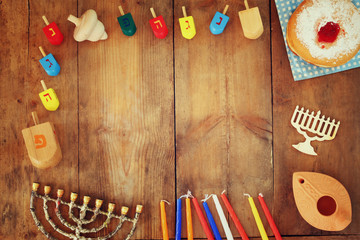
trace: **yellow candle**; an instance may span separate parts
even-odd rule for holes
[[[257,209],[253,199],[250,195],[246,194],[244,194],[250,198],[248,198],[251,208],[252,212],[256,222],[258,228],[261,236],[262,240],[268,240],[268,238],[267,234],[265,230],[262,222]]]
[[[193,240],[193,230],[192,221],[191,210],[190,199],[188,198],[185,199],[186,207],[186,211],[187,227],[187,232],[188,240]]]
[[[169,240],[168,231],[166,215],[165,206],[165,202],[163,201],[160,202],[161,216],[161,225],[162,229],[163,237],[164,240]]]

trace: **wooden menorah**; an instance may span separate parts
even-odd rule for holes
[[[134,233],[140,215],[143,207],[142,205],[137,205],[135,216],[133,219],[126,217],[129,208],[124,206],[121,209],[121,215],[119,216],[113,213],[115,206],[113,203],[109,203],[107,212],[100,210],[103,200],[96,199],[95,208],[93,209],[87,206],[90,201],[90,196],[84,196],[83,205],[79,205],[75,203],[78,195],[75,193],[71,193],[70,199],[70,203],[63,201],[62,198],[64,192],[61,188],[57,190],[57,200],[48,196],[51,190],[50,186],[44,186],[44,195],[37,194],[37,191],[39,187],[39,183],[33,183],[30,201],[30,210],[33,218],[38,228],[48,239],[57,240],[56,238],[52,236],[46,231],[36,215],[34,204],[34,198],[39,198],[43,200],[43,208],[46,220],[50,223],[54,230],[64,236],[74,240],[105,240],[114,236],[120,229],[123,223],[127,221],[132,223],[133,225],[129,233],[125,239],[129,240]],[[107,235],[102,237],[91,238],[82,236],[83,234],[96,233],[108,226],[112,218],[115,218],[119,220],[117,227]],[[72,231],[72,233],[67,232],[59,228],[52,220],[49,214],[47,202],[53,202],[56,204],[55,213],[61,223]],[[89,229],[84,228],[83,226],[94,222],[99,215],[103,215],[107,217],[103,224],[98,227],[96,227]],[[69,208],[68,213],[69,217],[76,223],[72,224],[65,220],[61,213],[60,208],[61,205],[65,205]],[[73,209],[79,209],[79,217],[75,217],[73,213]],[[86,213],[88,212],[92,213],[91,219],[85,219]]]
[[[313,110],[310,115],[308,108],[305,113],[303,106],[299,111],[299,106],[297,106],[293,114],[291,121],[292,126],[296,128],[298,132],[306,138],[305,142],[303,142],[293,145],[292,146],[296,149],[306,154],[313,155],[317,155],[310,143],[315,140],[319,141],[330,140],[334,139],[337,133],[340,124],[339,120],[336,124],[334,118],[331,122],[329,116],[326,120],[324,115],[320,116],[321,112],[319,110],[315,116]],[[316,135],[312,137],[309,137],[306,131]]]

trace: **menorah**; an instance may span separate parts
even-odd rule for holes
[[[37,194],[37,191],[39,187],[39,183],[33,183],[30,201],[30,210],[33,218],[38,228],[48,239],[57,240],[56,238],[52,236],[46,231],[36,215],[34,205],[34,198],[39,198],[43,200],[43,208],[46,220],[50,223],[54,230],[64,236],[74,240],[105,240],[111,238],[119,231],[125,221],[131,222],[133,225],[125,240],[129,240],[134,233],[140,215],[143,207],[142,205],[137,205],[135,216],[133,219],[126,217],[129,208],[124,206],[121,209],[121,215],[119,216],[114,214],[115,204],[109,203],[107,212],[100,210],[103,200],[96,199],[95,208],[93,209],[87,206],[90,201],[90,196],[84,196],[83,203],[81,206],[75,203],[78,195],[75,193],[71,193],[70,199],[70,203],[63,201],[62,198],[64,190],[60,189],[57,190],[57,200],[48,196],[51,190],[50,186],[44,186],[44,195]],[[108,226],[112,218],[117,218],[119,222],[115,229],[107,235],[102,237],[91,238],[82,236],[83,234],[96,233]],[[47,203],[50,201],[56,203],[55,213],[61,223],[72,231],[72,233],[64,231],[55,224],[50,217]],[[82,227],[93,222],[94,222],[99,215],[103,215],[107,217],[101,226],[88,229]],[[64,219],[61,213],[60,208],[61,205],[65,205],[69,207],[68,216],[77,224],[75,225],[70,223]],[[79,209],[79,217],[75,217],[73,213],[73,209]],[[87,212],[93,213],[90,219],[85,219]]]
[[[330,140],[334,139],[337,133],[340,124],[339,120],[336,124],[334,118],[331,122],[329,116],[325,121],[325,116],[320,117],[321,112],[319,110],[314,117],[314,110],[310,115],[308,110],[304,111],[304,106],[299,111],[299,106],[297,106],[293,114],[291,121],[292,126],[296,128],[298,132],[306,138],[305,142],[302,142],[292,146],[296,149],[306,154],[313,155],[317,155],[310,143],[315,140],[319,141]],[[316,136],[309,137],[306,131],[308,131]]]

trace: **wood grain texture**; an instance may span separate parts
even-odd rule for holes
[[[326,174],[334,177],[342,183],[348,191],[353,205],[352,223],[341,233],[354,234],[359,234],[360,228],[360,204],[353,204],[360,202],[360,193],[357,189],[358,182],[354,176],[358,176],[360,172],[358,157],[360,150],[360,140],[358,136],[360,131],[360,113],[358,109],[360,102],[360,86],[358,81],[360,74],[360,68],[304,81],[294,82],[291,73],[290,67],[285,48],[275,4],[272,1],[272,26],[273,30],[272,39],[273,87],[274,153],[275,174],[274,183],[275,189],[274,214],[282,233],[286,235],[301,235],[305,233],[311,235],[329,234],[329,232],[320,232],[306,223],[301,217],[296,208],[292,192],[292,173],[298,171],[313,171]],[[323,114],[341,122],[337,135],[334,140],[321,142],[313,142],[314,149],[318,153],[317,157],[306,155],[294,149],[291,145],[305,140],[290,124],[291,116],[297,104],[308,109],[316,111],[321,110]],[[284,213],[284,206],[288,207]]]

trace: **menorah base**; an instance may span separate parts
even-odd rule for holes
[[[303,153],[310,155],[317,156],[317,154],[314,150],[314,148],[310,145],[310,141],[305,140],[307,141],[296,144],[292,145],[294,148]]]

